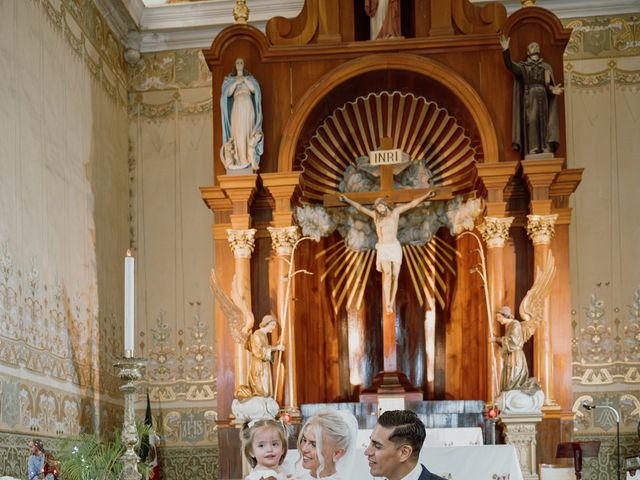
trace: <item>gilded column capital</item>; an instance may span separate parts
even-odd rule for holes
[[[287,227],[269,227],[267,228],[271,235],[272,245],[278,256],[284,256],[288,257],[292,254],[293,247],[300,236],[299,230],[297,226],[289,226]]]
[[[528,221],[527,224],[527,232],[534,245],[549,245],[553,237],[555,230],[555,224],[559,214],[543,215],[532,215],[527,216]]]
[[[255,246],[255,237],[256,229],[237,230],[233,229],[226,229],[227,237],[235,258],[250,258]]]
[[[496,217],[486,216],[483,223],[477,227],[483,239],[486,243],[488,248],[502,248],[504,245],[506,240],[509,236],[509,229],[515,217]]]

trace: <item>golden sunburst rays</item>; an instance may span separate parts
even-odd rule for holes
[[[395,91],[374,93],[359,97],[336,109],[315,131],[302,157],[301,164],[303,171],[303,197],[309,201],[322,201],[323,195],[336,193],[345,170],[350,165],[355,164],[358,157],[367,156],[369,151],[378,147],[383,137],[392,137],[394,148],[399,148],[408,153],[412,159],[425,159],[428,167],[433,174],[432,182],[436,186],[451,186],[454,194],[465,193],[472,189],[475,179],[475,163],[476,153],[466,132],[447,111],[425,97]]]
[[[362,304],[365,290],[369,275],[372,269],[373,261],[375,257],[375,250],[357,251],[348,249],[344,241],[340,241],[319,252],[316,256],[316,260],[325,257],[326,269],[320,280],[324,281],[330,275],[333,284],[331,300],[336,315],[344,304],[348,307],[355,305],[359,308]]]
[[[436,300],[444,309],[447,289],[446,275],[448,271],[452,276],[456,274],[454,266],[456,257],[460,255],[456,249],[435,235],[431,241],[422,246],[408,245],[403,246],[404,263],[408,269],[412,285],[421,308],[434,309]],[[367,283],[374,266],[376,250],[356,251],[348,249],[344,241],[338,241],[316,254],[316,260],[325,257],[326,268],[320,280],[325,281],[329,276],[332,282],[331,302],[336,316],[343,306],[347,309],[354,307],[358,310],[362,305]]]

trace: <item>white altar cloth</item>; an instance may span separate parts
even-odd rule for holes
[[[483,445],[482,429],[478,427],[465,427],[463,428],[430,428],[426,429],[426,436],[424,446],[431,446],[435,447],[440,446],[447,447],[456,446]],[[358,431],[358,435],[357,446],[365,448],[368,446],[372,429],[364,429]]]
[[[430,447],[423,447],[420,454],[420,460],[431,472],[450,480],[523,480],[515,449],[512,445],[490,445],[484,446]],[[367,460],[363,448],[358,448],[352,477],[359,479],[371,479]],[[299,458],[298,450],[289,450],[286,461],[287,466],[294,466]]]

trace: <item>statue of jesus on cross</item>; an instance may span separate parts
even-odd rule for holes
[[[407,203],[391,209],[384,197],[380,197],[375,200],[372,209],[367,208],[344,195],[339,196],[339,200],[352,206],[362,213],[372,218],[374,222],[378,239],[376,246],[376,269],[383,274],[383,294],[387,313],[391,313],[394,307],[398,284],[398,278],[403,258],[402,247],[398,239],[398,233],[399,219],[401,214],[414,208],[429,198],[433,197],[436,193],[433,189]]]

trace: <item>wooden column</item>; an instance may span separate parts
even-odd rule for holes
[[[251,258],[255,245],[255,236],[256,230],[250,228],[251,224],[250,208],[256,191],[257,175],[250,174],[248,175],[224,175],[218,177],[220,187],[231,202],[230,227],[226,231],[229,244],[234,256],[235,272],[235,278],[241,293],[242,300],[251,310]],[[235,386],[248,385],[248,372],[249,354],[244,346],[235,344],[236,360],[234,371],[235,375]]]
[[[555,226],[558,214],[551,214],[552,202],[550,196],[550,188],[555,178],[562,169],[564,159],[542,159],[540,160],[526,160],[522,162],[524,175],[530,194],[530,213],[527,217],[527,233],[534,246],[534,271],[543,270],[550,250]],[[553,349],[551,333],[550,304],[553,300],[553,291],[545,304],[542,323],[534,336],[534,375],[539,378],[545,397],[543,410],[552,411],[559,410],[554,394],[553,363]]]
[[[255,247],[255,237],[256,229],[246,229],[242,230],[230,229],[226,230],[229,244],[234,256],[235,270],[235,280],[238,284],[240,289],[242,302],[251,308],[251,271],[250,266],[251,256]],[[248,385],[248,375],[249,353],[244,345],[236,344],[236,360],[234,372],[235,374],[235,384],[236,388],[240,385]]]
[[[276,297],[278,317],[282,334],[284,338],[283,344],[285,348],[283,355],[283,367],[278,378],[278,383],[275,387],[276,397],[284,412],[296,415],[300,413],[297,402],[294,321],[292,308],[293,304],[292,299],[294,294],[293,285],[289,286],[289,298],[287,298],[288,283],[295,280],[288,278],[290,271],[289,262],[293,260],[292,255],[294,246],[300,236],[297,225],[286,227],[268,227],[272,241],[272,246],[277,258],[277,274]]]
[[[509,229],[515,217],[495,217],[487,216],[478,228],[487,246],[487,282],[489,289],[489,297],[491,317],[489,321],[493,327],[493,336],[499,336],[495,319],[495,309],[502,307],[504,303],[505,277],[503,257],[505,241],[509,238]],[[492,406],[500,392],[499,378],[502,367],[501,357],[499,349],[495,348],[495,344],[491,342],[488,353],[488,369],[489,379],[487,403]]]
[[[552,200],[552,213],[559,214],[555,226],[555,234],[550,247],[559,254],[555,256],[556,266],[556,275],[553,286],[554,297],[551,306],[550,316],[553,320],[551,327],[551,336],[555,339],[564,339],[564,341],[555,340],[553,347],[554,365],[554,389],[555,399],[568,419],[573,419],[572,371],[572,345],[570,340],[572,336],[571,300],[571,289],[567,287],[571,284],[570,260],[568,253],[560,256],[560,252],[570,252],[569,229],[571,221],[572,210],[569,206],[570,197],[576,190],[581,180],[583,169],[565,169],[559,173],[550,189],[550,196]]]
[[[488,321],[488,330],[493,330],[494,335],[498,335],[500,326],[495,319],[495,309],[504,305],[505,295],[504,248],[505,242],[509,236],[509,229],[513,221],[513,217],[506,217],[506,204],[504,192],[511,178],[516,172],[518,165],[518,161],[486,163],[478,165],[478,173],[487,192],[486,215],[483,223],[478,228],[487,247],[487,284],[489,292],[490,314]],[[488,405],[493,405],[496,397],[499,393],[499,382],[502,360],[499,350],[489,345],[487,349],[486,361],[487,375],[486,401]]]
[[[292,206],[301,173],[296,171],[261,174],[261,178],[266,189],[274,200],[274,208],[272,213],[273,227],[268,228],[271,235],[272,245],[276,255],[276,305],[279,321],[283,322],[283,313],[285,308],[289,270],[288,261],[293,261],[292,254],[293,247],[300,236],[298,227],[293,225],[293,211]],[[295,416],[300,414],[297,397],[297,385],[295,341],[295,306],[292,300],[295,295],[295,279],[291,279],[289,298],[287,306],[286,324],[281,332],[284,338],[283,370],[275,388],[276,398],[282,407],[283,411]]]

